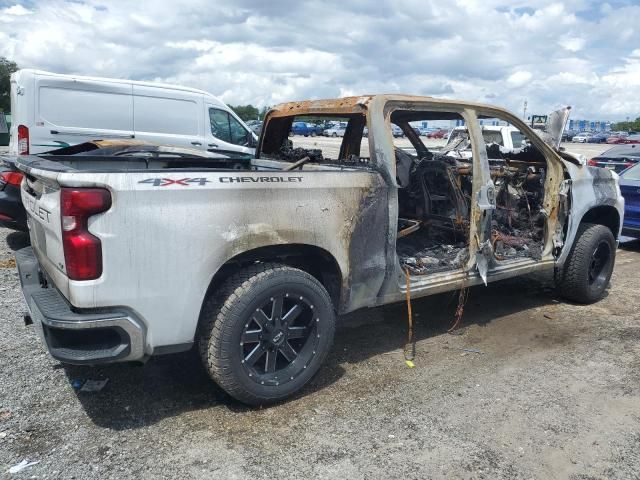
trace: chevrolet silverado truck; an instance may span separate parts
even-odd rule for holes
[[[20,193],[28,214],[31,246],[16,253],[23,293],[34,325],[53,358],[75,365],[147,360],[150,356],[196,349],[212,379],[238,401],[255,405],[274,403],[295,393],[312,378],[330,353],[337,316],[351,311],[434,294],[544,270],[554,271],[559,292],[571,301],[589,303],[601,299],[611,278],[624,208],[616,173],[587,166],[584,158],[564,152],[558,147],[568,110],[560,111],[541,137],[508,111],[487,105],[406,95],[378,95],[281,104],[267,114],[255,158],[242,171],[210,166],[207,161],[174,157],[42,156],[22,156],[15,162],[24,175]],[[469,138],[460,148],[471,148],[471,157],[428,150],[409,123],[463,120]],[[320,117],[348,122],[338,150],[308,148],[301,137],[288,138],[292,123]],[[492,152],[483,137],[480,119],[507,120],[527,138],[521,149]],[[415,149],[413,155],[394,145],[392,124],[400,127]],[[498,163],[489,161],[489,154],[503,156]]]

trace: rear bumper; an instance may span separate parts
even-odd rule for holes
[[[31,246],[16,252],[16,260],[23,292],[31,317],[40,337],[53,357],[62,362],[74,364],[93,364],[140,360],[144,358],[144,344],[145,332],[143,324],[126,311],[115,309],[103,309],[99,312],[79,312],[71,306],[59,291],[51,285],[47,285]]]

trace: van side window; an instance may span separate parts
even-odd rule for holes
[[[232,116],[228,112],[210,107],[209,111],[211,128],[211,132],[213,136],[223,141],[237,145],[244,146],[248,144],[247,135],[248,137],[248,131]]]

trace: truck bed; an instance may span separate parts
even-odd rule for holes
[[[176,157],[114,156],[80,155],[69,156],[47,155],[26,155],[17,157],[13,156],[0,156],[0,160],[6,161],[16,165],[20,165],[28,173],[28,169],[35,168],[46,171],[72,173],[76,172],[99,173],[157,171],[205,171],[210,172],[235,170],[236,171],[283,171],[291,162],[263,159],[254,159],[246,163],[246,168],[239,168],[237,162],[231,167],[212,166],[211,160],[204,159]],[[308,171],[324,171],[331,170],[335,171],[356,170],[344,164],[320,163],[307,163],[302,168]],[[359,167],[357,171],[362,171],[363,167]]]

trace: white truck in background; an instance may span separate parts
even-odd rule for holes
[[[23,69],[11,75],[11,109],[13,117],[9,150],[11,154],[36,154],[93,140],[104,139],[136,139],[158,144],[198,149],[227,155],[232,158],[252,158],[258,138],[225,103],[205,91],[179,86],[148,82],[58,74],[28,69]]]
[[[513,126],[486,126],[482,125],[481,131],[486,145],[496,144],[500,151],[508,152],[524,147],[523,142],[526,138],[519,129]],[[443,148],[444,151],[456,151],[459,156],[461,155],[469,159],[472,155],[468,129],[464,126],[457,126],[450,133],[447,143]],[[467,142],[467,148],[461,148],[461,142]]]

